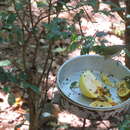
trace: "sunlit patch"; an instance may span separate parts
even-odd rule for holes
[[[83,125],[83,119],[80,118],[75,115],[68,112],[66,111],[62,111],[64,112],[59,113],[58,119],[59,123],[63,123],[68,124],[71,126],[76,127],[82,127]],[[89,127],[91,124],[90,120],[86,119],[86,122],[85,127]]]

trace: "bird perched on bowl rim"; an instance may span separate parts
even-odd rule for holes
[[[90,49],[100,55],[102,55],[107,58],[108,58],[111,57],[109,58],[116,56],[117,55],[123,50],[127,48],[127,45],[119,45],[105,46],[95,45],[97,46],[94,46]]]

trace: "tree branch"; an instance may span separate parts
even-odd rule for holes
[[[43,71],[38,81],[37,87],[38,86],[40,86],[40,84],[44,76],[48,62],[51,52],[52,44],[52,42],[50,42],[49,45],[47,57],[46,57],[43,69]]]
[[[122,10],[118,10],[120,11],[117,11],[118,15],[124,20],[124,15]],[[120,5],[119,0],[111,0],[113,3],[119,7],[120,7]],[[111,6],[111,9],[114,9],[116,7]]]
[[[25,24],[19,13],[16,8],[16,1],[14,0],[12,0],[14,8],[18,18],[20,20],[22,27],[23,32],[24,30],[25,29],[28,33],[29,35],[30,33],[30,32],[28,28]],[[23,60],[24,70],[27,70],[26,63],[26,47],[25,43],[23,43],[22,48],[22,56]],[[25,33],[23,33],[23,34],[24,34]]]
[[[33,19],[32,9],[31,0],[29,0],[29,10],[30,18],[32,26],[32,30],[34,26],[32,25],[34,25],[33,22],[34,24]]]
[[[35,41],[37,42],[34,52],[33,60],[32,63],[32,67],[35,67],[36,65],[36,61],[39,47],[40,44],[39,39],[41,39],[41,36],[44,32],[45,31],[44,28],[43,29],[39,35],[38,39],[37,36],[34,34]]]
[[[47,98],[48,84],[49,73],[51,69],[53,61],[53,57],[51,57],[51,61],[47,71],[44,83],[46,83],[44,85],[45,91],[45,95],[41,94],[40,100],[39,100],[38,104],[38,108],[37,108],[39,111],[39,116],[42,112],[42,111],[44,108],[45,103]],[[42,108],[42,109],[41,110],[41,108]]]
[[[34,53],[33,61],[33,65],[31,66],[35,67],[36,65],[35,66],[36,62],[35,64],[37,57],[37,55],[40,43],[39,44],[39,39],[40,39],[42,34],[45,32],[44,27],[41,32],[41,34],[40,32],[38,39],[37,36],[34,34],[33,33],[36,43],[37,41],[36,47]],[[52,1],[53,0],[50,0],[49,3],[48,16],[48,23],[50,23],[51,15]],[[39,23],[35,23],[34,27],[37,27],[35,26]],[[36,21],[39,22],[40,22],[40,20]],[[48,61],[47,62],[48,64]],[[40,85],[40,84],[39,83],[39,85]]]
[[[49,4],[48,15],[48,23],[50,23],[51,17],[51,12],[52,4],[52,0],[49,0]]]
[[[22,25],[25,29],[26,31],[30,33],[30,32],[24,22],[16,8],[16,4],[15,0],[12,0],[14,7],[16,13],[18,18],[20,21]]]

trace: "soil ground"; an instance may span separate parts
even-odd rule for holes
[[[108,40],[107,46],[108,45],[124,44],[123,43],[123,38],[116,35],[115,31],[118,30],[118,32],[124,30],[124,24],[119,16],[115,13],[114,16],[116,17],[108,16],[107,16],[100,14],[99,13],[94,15],[89,12],[89,7],[87,10],[90,16],[91,17],[92,17],[94,21],[97,21],[94,23],[92,23],[88,21],[84,18],[82,20],[82,27],[85,34],[86,32],[86,35],[92,35],[97,31],[101,31],[108,32],[108,35],[104,37]],[[23,102],[25,101],[18,101],[14,106],[10,106],[7,101],[8,94],[3,93],[1,89],[0,94],[0,130],[14,130],[14,129],[16,125],[20,125],[25,120],[24,125],[23,125],[19,128],[16,129],[19,130],[28,130],[28,122],[25,117],[29,116],[28,115],[26,109],[25,111],[26,103],[24,107]],[[82,128],[83,124],[83,119],[78,117],[75,115],[66,111],[67,110],[61,111],[59,112],[59,107],[55,108],[58,113],[58,116],[57,114],[59,128],[56,129],[59,130],[79,130]],[[86,123],[85,125],[86,129],[84,130],[118,130],[117,126],[116,128],[116,124],[114,121],[113,123],[107,120],[101,121],[95,121],[91,122],[90,120],[86,119]],[[69,53],[67,59],[65,57],[64,61],[70,58],[80,55],[80,50],[77,49],[77,50],[71,53]],[[122,64],[126,64],[124,62],[124,55],[122,52],[121,55],[114,57],[115,60],[118,60],[122,62]],[[49,126],[47,126],[43,129],[49,130],[53,130],[55,123],[53,123]],[[55,76],[51,76],[50,81],[55,87],[55,82],[56,78]],[[71,19],[71,14],[70,14],[64,13],[66,14],[61,14],[61,18],[63,16],[69,19]],[[50,98],[53,94],[53,90],[55,89],[50,89],[48,92],[48,96],[50,96]],[[105,8],[106,8],[104,4],[100,7]],[[19,91],[20,90],[16,91],[19,95]],[[78,25],[77,24],[77,29],[79,29]]]

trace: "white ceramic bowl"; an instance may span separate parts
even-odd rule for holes
[[[128,99],[122,102],[117,105],[110,107],[92,107],[89,105],[91,101],[91,100],[87,98],[82,95],[79,88],[73,89],[70,88],[70,84],[75,81],[78,81],[81,73],[82,72],[86,70],[92,70],[102,72],[109,75],[109,74],[114,76],[115,78],[120,80],[126,76],[130,76],[130,70],[126,67],[122,65],[119,61],[117,61],[110,59],[105,59],[104,57],[95,55],[81,55],[83,56],[78,56],[67,61],[61,66],[58,72],[57,76],[57,80],[58,90],[59,90],[61,95],[63,96],[64,100],[70,104],[73,104],[76,108],[76,106],[81,108],[85,110],[100,111],[110,111],[120,109],[120,108],[123,109],[129,108],[128,107],[130,103],[130,99]],[[116,88],[112,88],[111,93],[115,93],[116,89],[115,91]],[[116,95],[112,94],[114,95],[112,96],[118,96]]]

